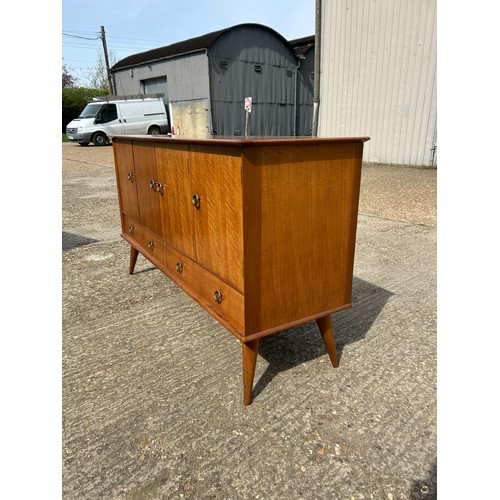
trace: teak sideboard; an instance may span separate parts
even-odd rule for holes
[[[242,342],[244,405],[250,404],[259,341],[262,337],[315,319],[333,366],[338,366],[331,317],[332,313],[351,307],[352,283],[363,146],[368,137],[344,138],[234,138],[192,139],[183,137],[117,136],[112,139],[121,217],[122,237],[131,245],[129,273],[133,274],[138,253],[142,254]]]

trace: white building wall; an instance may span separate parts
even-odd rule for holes
[[[435,159],[432,149],[436,139],[436,82],[437,74],[436,35],[436,0],[322,0],[322,26],[320,100],[318,130],[318,136],[370,136],[371,140],[364,146],[364,161],[412,165],[431,165]]]

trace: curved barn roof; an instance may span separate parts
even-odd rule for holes
[[[295,52],[288,41],[278,32],[267,26],[253,23],[245,23],[216,31],[166,46],[135,54],[126,57],[115,64],[111,69],[115,70],[147,63],[154,61],[182,55],[208,49],[220,36],[229,31],[238,28],[246,26],[252,26],[262,28],[271,32],[282,40],[285,44],[289,46],[291,51]]]
[[[315,35],[308,36],[293,40],[290,40],[289,43],[297,54],[303,55],[311,48],[315,46]]]

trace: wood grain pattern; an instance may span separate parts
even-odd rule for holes
[[[142,140],[133,144],[133,152],[141,171],[136,173],[136,179],[156,176],[164,186],[163,196],[146,191],[138,197],[142,215],[147,214],[145,225],[149,229],[159,212],[155,200],[160,200],[162,230],[165,242],[181,252],[219,279],[245,295],[244,318],[238,321],[240,326],[233,333],[239,337],[244,323],[244,338],[252,339],[350,307],[361,168],[362,142],[356,141],[260,141],[242,142],[243,147],[234,147],[234,141],[223,146],[218,141],[208,144],[160,141],[148,143]],[[125,143],[117,163],[130,159],[129,144]],[[199,210],[192,205],[191,199],[194,194],[201,198]]]
[[[328,315],[317,319],[317,323],[325,346],[333,367],[338,367],[339,364],[335,344],[334,337],[332,320],[330,315]]]
[[[167,253],[163,270],[174,282],[180,286],[193,298],[241,340],[244,336],[244,298],[242,294],[224,281],[216,277],[209,271],[173,248],[167,245]],[[222,299],[219,303],[213,299],[216,291],[220,292]]]
[[[166,245],[164,240],[155,233],[151,231],[146,227],[138,223],[126,216],[124,216],[124,222],[128,230],[131,226],[134,231],[127,230],[126,237],[139,252],[149,260],[157,267],[161,269],[165,267]]]
[[[362,143],[368,141],[370,137],[332,137],[290,136],[244,136],[239,137],[235,136],[221,136],[217,135],[206,138],[196,138],[179,135],[170,137],[164,136],[132,135],[126,136],[116,136],[114,140],[128,139],[145,141],[157,144],[166,144],[173,145],[177,144],[213,146],[246,147],[265,147],[279,145],[289,146],[290,144],[303,145],[337,144],[356,143]]]
[[[242,211],[243,205],[240,150],[236,148],[229,148],[192,146],[190,157],[193,195],[197,194],[201,198],[200,209],[193,209],[195,228],[196,260],[219,276],[227,280],[242,292],[243,288],[243,226]]]
[[[138,256],[138,250],[133,246],[132,245],[130,249],[129,268],[129,273],[131,276],[134,272],[134,271]]]
[[[139,221],[144,225],[161,237],[163,236],[163,229],[161,217],[160,204],[161,194],[151,189],[150,185],[151,181],[158,181],[155,152],[155,148],[149,144],[142,141],[133,141],[133,150],[136,180],[136,185],[139,208]]]
[[[138,206],[136,184],[134,160],[132,144],[130,140],[118,140],[113,143],[114,159],[120,207],[121,213],[125,213],[136,220],[139,221],[139,210]]]
[[[161,198],[161,217],[166,242],[193,258],[195,257],[193,207],[191,203],[192,191],[191,187],[189,153],[188,147],[183,145],[175,145],[167,146],[159,143],[156,147],[156,159],[158,171],[158,179],[164,186],[164,192]]]
[[[243,401],[244,405],[250,405],[252,401],[252,393],[255,370],[259,344],[259,339],[257,339],[246,343],[242,343],[242,353],[243,375],[243,390],[244,396]]]
[[[215,141],[182,139],[178,141],[142,138],[132,140],[114,139],[116,169],[122,216],[122,236],[134,247],[129,258],[132,272],[138,250],[212,315],[242,342],[244,397],[244,405],[250,404],[259,340],[263,336],[311,320],[316,320],[333,366],[338,364],[330,314],[351,306],[352,283],[363,143],[368,138],[326,139],[219,140]],[[161,194],[148,189],[151,179],[163,185]],[[134,168],[132,183],[128,180],[130,168]],[[194,194],[198,202],[192,205]]]
[[[250,335],[302,318],[309,317],[350,304],[353,254],[354,249],[352,223],[358,214],[353,212],[355,183],[359,189],[359,177],[353,173],[360,171],[361,162],[349,144],[321,145],[256,148],[244,149],[243,180],[244,194],[246,334]]]

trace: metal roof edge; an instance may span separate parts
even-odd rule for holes
[[[285,37],[271,27],[257,23],[242,23],[188,39],[179,41],[169,45],[130,55],[114,64],[110,69],[113,72],[139,66],[150,64],[150,63],[182,56],[209,49],[222,35],[229,31],[246,26],[255,26],[271,32],[280,39],[289,47],[291,52],[296,56],[296,53],[293,47]],[[160,53],[165,52],[164,56],[148,58],[147,54]],[[191,50],[182,50],[182,46],[187,46],[195,44]],[[175,46],[179,46],[180,52],[175,52]],[[169,49],[174,52],[169,53]],[[120,64],[123,60],[125,64]]]
[[[122,66],[118,68],[114,68],[114,66],[110,68],[111,72],[116,72],[132,68],[136,68],[149,65],[149,64],[185,56],[190,54],[194,54],[199,52],[203,52],[207,50],[207,48],[201,48],[190,51],[184,52],[173,55],[169,55],[155,59],[148,60],[140,63],[132,63],[126,66]]]

